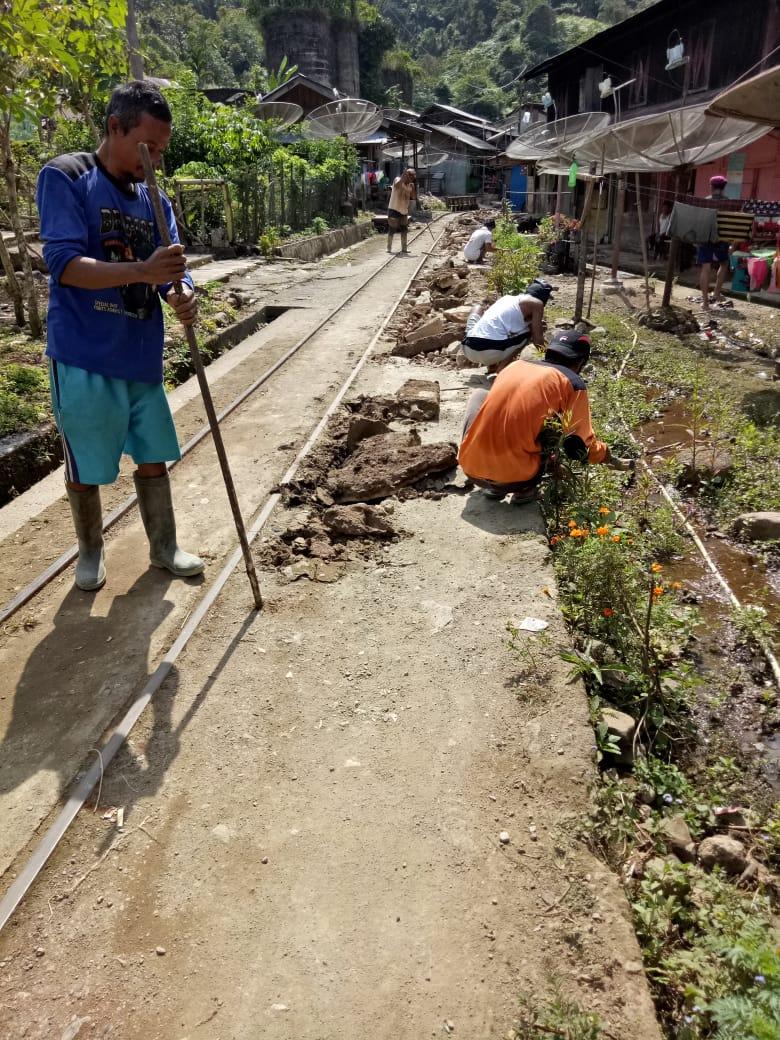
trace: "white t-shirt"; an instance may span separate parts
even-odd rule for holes
[[[520,308],[520,303],[525,299],[532,299],[524,294],[518,296],[508,295],[500,298],[483,314],[474,328],[470,331],[470,336],[483,339],[500,341],[529,332],[529,325]]]
[[[485,227],[481,227],[474,231],[467,244],[463,247],[463,252],[465,259],[469,262],[475,262],[479,260],[482,249],[486,244],[492,244],[493,239],[491,231]]]

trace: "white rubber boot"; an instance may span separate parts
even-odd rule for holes
[[[106,576],[102,522],[102,511],[99,488],[95,486],[83,491],[66,488],[78,542],[79,554],[75,572],[75,583],[78,588],[87,591],[94,591],[102,587],[106,580]]]
[[[198,557],[179,548],[177,543],[175,518],[173,509],[169,475],[155,477],[141,477],[135,473],[134,480],[138,499],[139,509],[150,544],[150,561],[153,566],[168,570],[177,577],[185,577],[197,575],[204,570],[204,562]]]

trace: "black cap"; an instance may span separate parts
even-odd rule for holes
[[[539,300],[546,305],[553,291],[555,291],[555,287],[543,280],[539,279],[534,279],[528,286],[525,291],[526,295],[529,295]]]
[[[591,345],[590,339],[586,334],[572,330],[558,330],[554,334],[546,350],[545,357],[552,355],[562,360],[576,362],[587,361],[590,355]]]

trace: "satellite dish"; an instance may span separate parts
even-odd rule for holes
[[[258,119],[274,123],[277,130],[285,129],[297,122],[303,114],[303,107],[291,102],[259,100],[254,109],[254,113]]]
[[[345,98],[323,105],[311,112],[308,118],[311,136],[323,139],[332,139],[345,136],[348,140],[359,140],[374,132],[381,124],[383,115],[375,104],[361,99]]]

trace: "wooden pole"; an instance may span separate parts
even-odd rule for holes
[[[590,177],[587,184],[586,192],[580,224],[580,246],[578,258],[578,278],[576,294],[574,317],[575,322],[580,321],[582,317],[585,288],[587,256],[587,241],[586,224],[590,214],[594,190],[595,177]]]
[[[596,273],[599,229],[599,218],[601,210],[602,183],[600,180],[599,185],[599,201],[596,212],[596,217],[594,225],[593,244],[592,271],[587,312],[587,317],[590,318],[594,293]]]
[[[640,176],[638,172],[635,172],[635,182],[637,201],[637,208],[640,238],[643,262],[647,311],[649,313],[651,309],[649,279],[647,248],[647,244],[644,229],[644,222],[642,208],[642,201],[640,187]]]
[[[187,326],[185,330],[187,341],[203,399],[237,532],[256,609],[260,610],[264,603],[238,500],[216,413],[193,326]],[[138,147],[144,167],[146,183],[155,213],[160,239],[163,245],[170,246],[171,240],[162,205],[161,197],[147,146],[141,142]],[[182,289],[181,282],[174,282],[174,290],[179,293]]]
[[[623,219],[625,204],[625,198],[626,184],[625,177],[621,174],[618,178],[617,198],[613,242],[612,264],[611,271],[611,282],[614,284],[618,282],[617,276],[621,250],[621,242]]]
[[[670,241],[666,275],[662,300],[662,306],[667,308],[670,304],[674,278],[680,246],[680,239],[676,237],[672,237]]]

